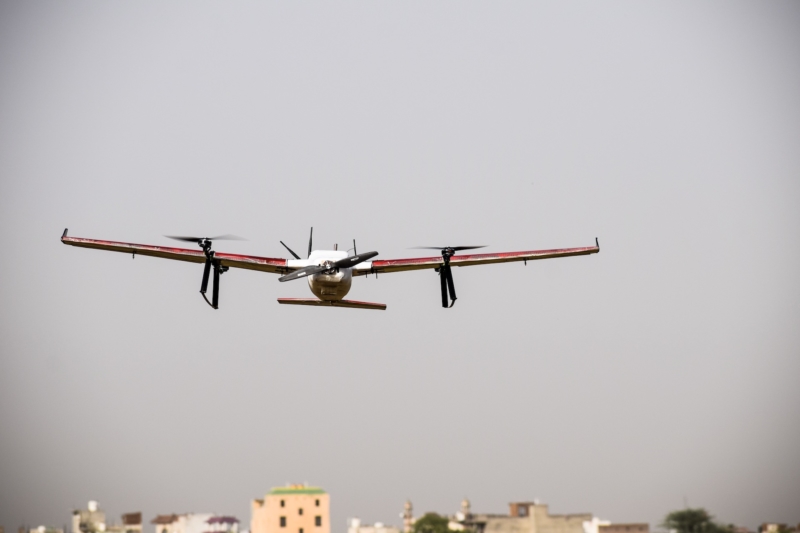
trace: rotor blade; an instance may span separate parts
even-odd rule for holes
[[[450,307],[454,305],[456,298],[457,300],[454,285],[451,268],[449,265],[445,265],[446,274],[447,280],[447,285],[449,289],[451,302]]]
[[[321,265],[313,265],[308,267],[303,268],[290,273],[279,278],[279,281],[283,282],[310,276],[314,274],[328,270],[328,267]]]
[[[308,252],[308,256],[309,258],[312,251],[313,230],[313,227],[311,227],[310,235],[309,239]]]
[[[300,260],[300,257],[284,243],[282,242],[284,241],[279,241],[291,254],[295,259]]]
[[[205,240],[238,240],[243,241],[247,239],[233,235],[227,234],[213,237],[204,237],[184,236],[180,236],[164,235],[165,237],[177,240],[189,242],[197,242]]]
[[[203,238],[201,237],[179,236],[163,235],[166,237],[171,239],[189,242],[198,242],[203,240]]]
[[[455,251],[465,250],[482,248],[488,246],[486,245],[481,245],[477,246],[465,246],[451,247],[449,248]]]
[[[350,268],[360,263],[378,255],[378,251],[372,251],[348,257],[335,262],[333,266],[336,268]]]
[[[201,285],[200,293],[205,294],[207,290],[211,265],[211,259],[207,258],[205,263],[202,280]]]
[[[225,235],[221,235],[213,237],[208,237],[209,240],[229,240],[246,241],[247,239],[235,235],[229,234],[223,234]]]
[[[445,246],[441,247],[423,246],[413,247],[409,249],[423,249],[440,250],[451,249],[455,251],[472,249],[476,249],[485,247],[488,245],[480,245],[478,246],[461,246],[453,247]]]
[[[448,307],[447,288],[446,281],[445,266],[441,266],[439,270],[440,281],[442,302],[442,307],[446,308]]]
[[[214,309],[218,309],[219,300],[220,278],[220,261],[214,261],[214,273],[213,282],[214,282],[212,298],[212,306]]]

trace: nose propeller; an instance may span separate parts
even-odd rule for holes
[[[360,263],[378,255],[378,251],[373,251],[350,256],[334,262],[328,261],[321,265],[314,265],[303,268],[290,273],[279,278],[279,281],[283,282],[310,276],[322,272],[330,272],[337,271],[341,268],[351,268]]]

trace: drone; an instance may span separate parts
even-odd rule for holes
[[[248,269],[280,275],[279,281],[284,282],[305,278],[315,298],[278,298],[279,304],[355,308],[385,310],[386,304],[343,299],[350,291],[354,277],[415,270],[431,269],[438,273],[440,281],[442,308],[452,308],[457,298],[451,267],[460,267],[509,262],[525,262],[535,260],[594,254],[600,252],[599,241],[595,238],[595,246],[572,248],[494,253],[456,254],[463,251],[478,249],[486,246],[441,246],[416,248],[437,250],[441,253],[437,256],[382,260],[372,260],[379,252],[357,253],[355,239],[351,249],[341,252],[335,244],[332,250],[312,250],[313,226],[309,238],[307,259],[303,259],[284,243],[280,241],[294,259],[273,258],[217,252],[212,248],[215,240],[245,240],[234,235],[221,235],[213,237],[165,236],[180,241],[196,243],[200,250],[70,237],[66,228],[61,237],[61,243],[73,246],[132,254],[134,258],[139,255],[203,264],[200,294],[213,309],[219,309],[220,276],[232,268]],[[213,283],[210,301],[207,294],[210,279]]]

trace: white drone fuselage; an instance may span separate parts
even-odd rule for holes
[[[322,301],[333,301],[342,300],[348,293],[351,287],[354,269],[370,271],[371,262],[365,261],[352,268],[342,268],[328,272],[313,274],[307,278],[309,287],[313,294]],[[332,263],[350,256],[347,252],[335,250],[314,250],[306,260],[287,260],[287,266],[293,270],[316,265],[323,265],[327,262]]]

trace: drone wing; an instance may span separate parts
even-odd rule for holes
[[[139,255],[150,256],[174,260],[197,263],[205,263],[206,259],[203,251],[181,248],[108,241],[73,237],[66,236],[66,231],[61,239],[62,243],[73,246],[132,254],[134,256]],[[272,273],[284,274],[290,271],[286,259],[278,258],[272,258],[215,252],[214,258],[220,261],[221,266],[246,269]]]
[[[494,253],[455,255],[450,258],[450,266],[467,266],[555,258],[594,254],[600,252],[599,243],[595,246],[587,247]],[[412,270],[440,268],[444,263],[442,255],[432,257],[380,260],[362,263],[353,269],[353,275],[364,275],[372,273],[388,273]]]

